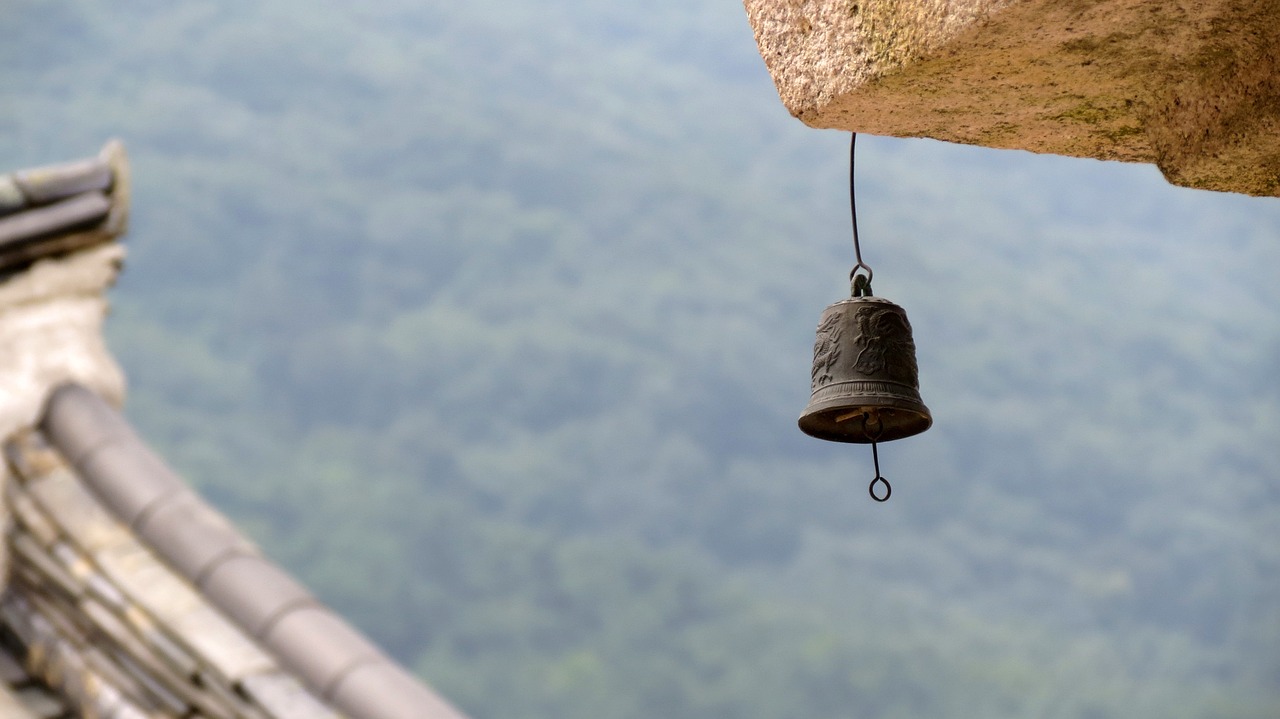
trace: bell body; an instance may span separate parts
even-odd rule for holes
[[[820,321],[815,342],[810,401],[799,420],[800,429],[811,436],[830,441],[857,443],[889,441],[915,435],[928,429],[932,423],[931,414],[920,398],[915,348],[910,326],[903,308],[875,295],[840,300],[826,308]]]

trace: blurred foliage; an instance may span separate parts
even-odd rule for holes
[[[843,136],[806,129],[780,109],[738,3],[536,3],[134,2],[10,0],[0,32],[0,121],[6,167],[78,157],[114,134],[127,140],[136,180],[129,263],[108,334],[132,381],[131,416],[185,475],[326,599],[476,718],[786,717],[1273,717],[1280,713],[1280,444],[1279,208],[1275,202],[1170,189],[1149,169],[873,138],[860,139],[860,214],[878,291],[907,307],[915,326],[925,397],[937,420],[931,432],[881,450],[895,497],[883,507],[866,500],[867,452],[809,441],[793,425],[807,395],[811,331],[824,304],[839,298],[849,258]]]

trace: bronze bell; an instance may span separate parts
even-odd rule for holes
[[[902,307],[885,299],[855,292],[855,296],[832,304],[823,311],[815,342],[810,401],[798,423],[803,432],[819,439],[852,443],[871,443],[899,439],[923,432],[932,425],[932,416],[919,395],[918,370],[910,324]]]

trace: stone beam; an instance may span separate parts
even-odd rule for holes
[[[743,0],[762,55],[788,111],[810,126],[1099,159],[1155,163],[1172,184],[1264,196],[1280,196],[1280,0]]]

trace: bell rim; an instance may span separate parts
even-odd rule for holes
[[[830,441],[860,444],[894,441],[921,434],[931,428],[933,421],[931,412],[922,401],[908,397],[878,397],[874,403],[850,403],[847,397],[811,403],[797,420],[798,428],[805,434],[815,438]],[[825,420],[823,415],[837,409],[845,408],[854,411],[861,407],[871,410],[892,410],[907,413],[909,421],[896,423],[882,434],[874,439],[862,433],[846,433],[829,431],[831,423]]]

